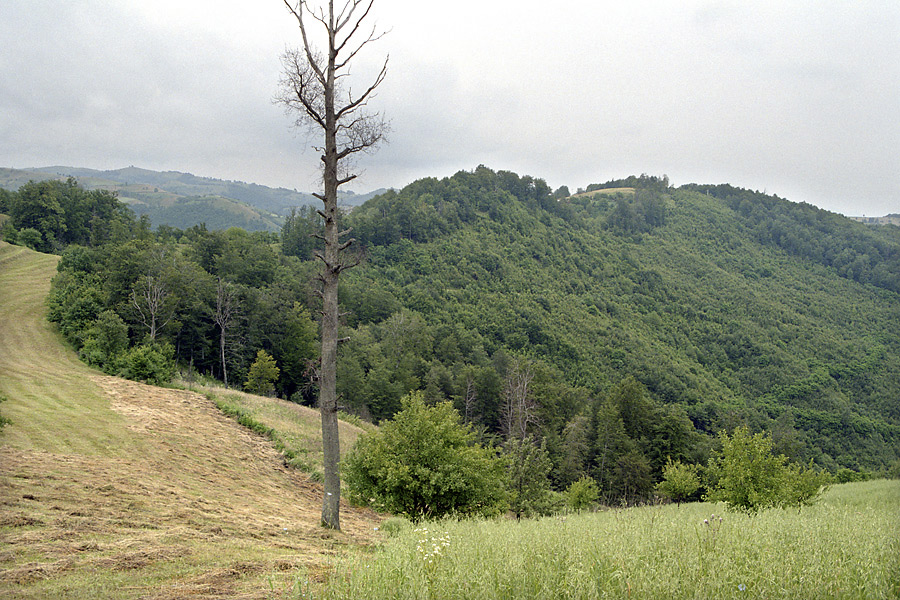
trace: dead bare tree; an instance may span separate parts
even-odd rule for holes
[[[174,315],[175,311],[169,300],[170,293],[165,281],[159,276],[148,275],[140,279],[131,291],[131,304],[136,309],[140,322],[147,327],[150,341],[155,341],[158,330],[166,326]]]
[[[526,440],[529,436],[529,428],[537,423],[537,405],[530,387],[534,374],[530,363],[524,359],[516,359],[509,368],[502,393],[504,402],[501,415],[501,428],[507,439],[515,439]]]
[[[350,73],[350,63],[362,49],[382,36],[365,24],[375,0],[346,0],[336,12],[333,0],[327,0],[323,6],[313,7],[308,0],[282,0],[297,22],[302,36],[302,48],[285,52],[282,57],[284,70],[278,102],[284,105],[289,113],[296,115],[296,125],[324,133],[324,146],[313,146],[321,155],[323,174],[323,193],[315,194],[323,203],[323,209],[318,211],[324,220],[324,250],[314,252],[324,265],[319,277],[322,284],[321,295],[323,301],[319,390],[319,404],[322,421],[324,463],[323,526],[339,530],[340,475],[338,466],[340,454],[337,413],[336,374],[338,335],[338,284],[340,272],[357,264],[357,260],[343,258],[343,252],[354,242],[352,238],[341,241],[350,231],[340,231],[337,198],[338,187],[354,179],[346,163],[354,154],[374,149],[384,138],[388,126],[379,113],[367,112],[367,105],[387,74],[387,58],[377,74],[361,93],[354,94],[346,80]],[[323,52],[314,45],[313,36],[322,35],[326,47]]]
[[[464,423],[470,423],[473,417],[475,408],[475,404],[478,395],[473,374],[470,372],[466,374],[466,386],[463,400],[464,408]]]
[[[220,328],[220,355],[222,366],[223,381],[226,387],[228,386],[226,363],[226,339],[228,330],[232,327],[237,316],[238,306],[239,302],[234,288],[231,284],[224,282],[219,277],[217,285],[217,294],[216,309],[213,317],[214,321]]]

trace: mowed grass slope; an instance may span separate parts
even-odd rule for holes
[[[0,393],[7,397],[0,411],[14,422],[0,432],[0,598],[274,598],[289,596],[298,571],[311,578],[321,577],[341,548],[370,543],[378,515],[344,506],[341,534],[320,529],[321,488],[304,473],[286,468],[270,441],[250,432],[222,414],[206,396],[188,391],[162,389],[103,375],[82,364],[45,320],[44,300],[58,259],[0,242]]]

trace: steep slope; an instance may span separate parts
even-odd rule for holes
[[[162,389],[103,375],[86,367],[65,347],[44,317],[43,304],[58,258],[0,243],[0,393],[7,397],[2,412],[14,422],[0,433],[0,596],[11,598],[82,597],[127,598],[266,598],[288,592],[300,568],[308,577],[320,577],[337,548],[350,544],[367,544],[378,519],[374,514],[344,506],[342,518],[343,534],[326,533],[318,526],[322,488],[297,471],[287,470],[271,445],[222,415],[208,398],[192,392]]]

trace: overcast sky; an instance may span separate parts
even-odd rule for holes
[[[389,53],[389,75],[372,104],[392,122],[389,144],[357,161],[363,175],[349,187],[359,192],[384,187],[399,187],[425,176],[443,177],[481,165],[544,178],[550,186],[576,188],[634,174],[668,175],[672,183],[732,183],[845,214],[874,216],[900,211],[900,3],[896,0],[693,0],[645,2],[494,0],[376,0],[373,15],[379,29],[391,31],[354,63],[358,87]],[[280,0],[1,0],[0,5],[0,167],[66,165],[104,169],[135,166],[314,191],[318,186],[318,159],[308,138],[272,100],[278,90],[281,52],[300,41],[296,25]]]

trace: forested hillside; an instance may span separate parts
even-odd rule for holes
[[[486,440],[505,437],[513,427],[540,441],[552,461],[552,482],[561,489],[585,474],[595,477],[607,499],[646,497],[668,458],[704,463],[718,431],[742,425],[771,432],[780,453],[827,468],[880,469],[897,461],[900,444],[900,227],[872,228],[806,205],[726,186],[670,187],[667,180],[644,176],[594,185],[576,196],[551,191],[542,180],[481,167],[440,180],[426,179],[374,198],[348,215],[363,262],[342,277],[342,304],[348,315],[338,372],[343,408],[377,421],[393,415],[407,391],[422,389],[428,402],[449,399]],[[289,214],[281,235],[196,227],[155,231],[118,209],[115,227],[103,229],[96,218],[64,206],[46,212],[61,218],[23,217],[20,192],[0,198],[11,218],[5,232],[20,239],[27,228],[65,248],[50,299],[51,315],[84,359],[110,372],[144,379],[171,374],[175,364],[241,386],[260,348],[273,356],[282,372],[275,386],[278,394],[307,404],[315,398],[316,317],[319,311],[312,251],[318,217],[309,209]],[[93,223],[97,234],[67,237]]]
[[[625,376],[634,376],[660,404],[683,409],[697,428],[707,433],[741,423],[772,431],[784,451],[828,465],[875,465],[896,459],[900,417],[900,287],[900,228],[870,228],[813,207],[726,186],[670,188],[665,180],[641,177],[589,187],[592,192],[557,200],[542,181],[481,168],[443,180],[423,180],[373,200],[350,215],[355,234],[367,248],[368,263],[347,277],[348,298],[358,298],[368,289],[365,306],[351,306],[357,338],[345,348],[346,369],[367,375],[365,387],[344,391],[347,397],[371,396],[368,406],[377,406],[376,369],[352,355],[371,351],[371,339],[389,341],[377,321],[403,305],[432,329],[433,351],[444,365],[459,360],[477,365],[479,356],[519,353],[558,371],[566,388],[581,388],[593,404]],[[421,385],[442,381],[440,369],[429,369]]]

